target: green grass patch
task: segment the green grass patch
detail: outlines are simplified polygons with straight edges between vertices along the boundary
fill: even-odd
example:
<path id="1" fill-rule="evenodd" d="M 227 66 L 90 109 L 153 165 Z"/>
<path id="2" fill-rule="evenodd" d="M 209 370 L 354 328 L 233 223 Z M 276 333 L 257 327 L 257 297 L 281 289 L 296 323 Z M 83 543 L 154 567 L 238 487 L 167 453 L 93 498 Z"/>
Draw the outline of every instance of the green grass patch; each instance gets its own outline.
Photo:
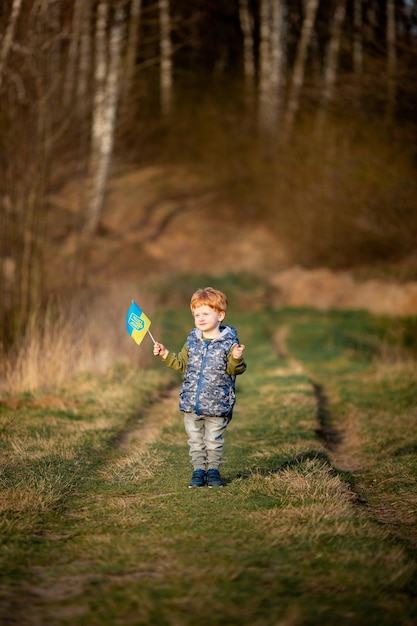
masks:
<path id="1" fill-rule="evenodd" d="M 388 321 L 357 313 L 265 309 L 258 312 L 231 312 L 228 321 L 237 327 L 241 341 L 246 344 L 247 372 L 238 379 L 238 403 L 226 435 L 223 489 L 187 489 L 192 470 L 175 388 L 181 379 L 157 360 L 152 368 L 136 371 L 128 367 L 102 380 L 80 379 L 53 398 L 40 395 L 5 399 L 0 407 L 0 496 L 1 500 L 0 617 L 5 623 L 101 626 L 154 624 L 284 626 L 334 625 L 407 626 L 417 620 L 415 531 L 416 475 L 415 405 L 413 401 L 416 368 L 410 360 L 398 360 L 404 345 Z M 170 305 L 157 309 L 153 322 L 160 340 L 175 350 L 181 347 L 191 323 L 190 312 Z M 314 384 L 321 385 L 331 426 L 343 434 L 342 443 L 331 450 L 318 436 L 318 399 Z M 274 344 L 275 334 L 285 327 L 285 347 Z M 397 358 L 371 346 L 389 343 Z"/>

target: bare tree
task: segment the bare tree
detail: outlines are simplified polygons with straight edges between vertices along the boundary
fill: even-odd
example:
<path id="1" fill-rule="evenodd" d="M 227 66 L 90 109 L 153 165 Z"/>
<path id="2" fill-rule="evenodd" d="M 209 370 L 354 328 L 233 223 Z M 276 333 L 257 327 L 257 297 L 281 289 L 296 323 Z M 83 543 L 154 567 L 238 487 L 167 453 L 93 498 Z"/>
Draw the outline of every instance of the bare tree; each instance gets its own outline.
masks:
<path id="1" fill-rule="evenodd" d="M 159 0 L 160 32 L 160 48 L 161 60 L 160 79 L 161 105 L 162 113 L 165 115 L 170 114 L 172 97 L 172 53 L 170 5 L 169 0 Z"/>
<path id="2" fill-rule="evenodd" d="M 260 11 L 260 69 L 259 92 L 259 125 L 262 131 L 269 136 L 277 132 L 277 124 L 280 111 L 281 96 L 280 91 L 282 83 L 283 48 L 283 6 L 281 0 L 261 0 Z"/>
<path id="3" fill-rule="evenodd" d="M 131 0 L 130 7 L 130 15 L 126 51 L 126 57 L 124 65 L 123 83 L 122 92 L 122 99 L 125 107 L 127 107 L 128 98 L 135 70 L 137 50 L 138 46 L 140 21 L 142 4 L 142 0 Z"/>
<path id="4" fill-rule="evenodd" d="M 243 36 L 243 50 L 244 72 L 244 83 L 246 107 L 250 112 L 253 108 L 255 89 L 255 53 L 253 16 L 250 11 L 248 0 L 239 0 L 239 13 L 240 25 Z"/>
<path id="5" fill-rule="evenodd" d="M 90 31 L 91 11 L 91 4 L 82 2 L 83 17 L 81 23 L 81 28 L 79 50 L 78 72 L 77 89 L 77 104 L 80 109 L 84 111 L 91 71 L 91 62 L 90 62 L 92 46 L 92 39 Z"/>
<path id="6" fill-rule="evenodd" d="M 270 117 L 271 113 L 270 92 L 270 37 L 270 0 L 260 0 L 260 59 L 259 82 L 259 125 L 262 130 L 267 132 L 271 129 L 272 122 Z"/>
<path id="7" fill-rule="evenodd" d="M 284 4 L 282 0 L 273 0 L 272 5 L 272 18 L 271 41 L 271 90 L 273 94 L 273 98 L 275 107 L 275 118 L 278 122 L 282 112 L 282 104 L 283 100 L 282 95 L 284 80 L 285 50 Z"/>
<path id="8" fill-rule="evenodd" d="M 6 32 L 3 39 L 1 48 L 0 53 L 0 89 L 1 86 L 7 59 L 12 43 L 17 20 L 21 9 L 22 0 L 13 0 L 12 9 Z"/>
<path id="9" fill-rule="evenodd" d="M 74 0 L 74 4 L 72 26 L 68 51 L 66 73 L 63 89 L 64 94 L 63 98 L 64 104 L 68 106 L 72 103 L 74 95 L 76 91 L 75 89 L 79 50 L 81 36 L 83 21 L 83 9 L 85 6 L 84 0 Z"/>
<path id="10" fill-rule="evenodd" d="M 353 24 L 354 28 L 353 41 L 353 66 L 356 77 L 360 76 L 363 70 L 363 35 L 362 31 L 363 27 L 362 8 L 362 0 L 353 0 Z"/>
<path id="11" fill-rule="evenodd" d="M 305 12 L 300 39 L 297 47 L 297 51 L 293 70 L 290 84 L 289 93 L 286 109 L 284 123 L 284 132 L 286 139 L 291 134 L 296 115 L 299 107 L 299 99 L 304 80 L 305 66 L 309 44 L 310 42 L 319 2 L 319 0 L 306 0 L 305 5 Z"/>
<path id="12" fill-rule="evenodd" d="M 61 10 L 49 0 L 26 13 L 21 33 L 8 27 L 9 42 L 16 36 L 15 45 L 8 47 L 14 53 L 8 57 L 12 76 L 17 75 L 16 66 L 22 88 L 22 97 L 17 99 L 9 84 L 5 87 L 0 114 L 2 132 L 0 138 L 0 201 L 1 205 L 0 218 L 1 273 L 0 282 L 0 344 L 9 345 L 25 332 L 31 312 L 40 305 L 43 283 L 43 246 L 45 238 L 51 173 L 56 137 L 60 135 L 61 112 L 56 105 L 60 85 L 57 79 L 57 71 L 61 58 L 57 44 L 61 27 Z M 15 2 L 13 6 L 15 25 L 18 13 L 18 7 Z M 3 63 L 7 56 L 3 51 Z"/>
<path id="13" fill-rule="evenodd" d="M 395 5 L 394 0 L 386 0 L 386 30 L 387 52 L 387 64 L 388 86 L 387 101 L 386 118 L 388 123 L 392 124 L 394 118 L 396 103 L 396 68 L 397 64 L 396 45 L 395 9 Z"/>
<path id="14" fill-rule="evenodd" d="M 96 232 L 100 222 L 103 206 L 109 168 L 112 156 L 116 118 L 116 113 L 120 87 L 120 69 L 123 35 L 125 24 L 125 7 L 123 2 L 119 2 L 116 8 L 114 21 L 110 30 L 110 39 L 108 43 L 106 34 L 109 15 L 109 6 L 107 0 L 100 0 L 96 25 L 95 98 L 93 116 L 90 169 L 93 181 L 92 188 L 85 225 L 85 232 L 92 235 Z"/>
<path id="15" fill-rule="evenodd" d="M 331 28 L 330 40 L 328 46 L 325 60 L 324 73 L 324 82 L 321 94 L 321 99 L 316 121 L 316 132 L 320 135 L 322 131 L 327 107 L 331 100 L 333 95 L 336 78 L 339 51 L 341 40 L 342 26 L 345 18 L 346 8 L 346 0 L 338 0 L 335 10 Z"/>

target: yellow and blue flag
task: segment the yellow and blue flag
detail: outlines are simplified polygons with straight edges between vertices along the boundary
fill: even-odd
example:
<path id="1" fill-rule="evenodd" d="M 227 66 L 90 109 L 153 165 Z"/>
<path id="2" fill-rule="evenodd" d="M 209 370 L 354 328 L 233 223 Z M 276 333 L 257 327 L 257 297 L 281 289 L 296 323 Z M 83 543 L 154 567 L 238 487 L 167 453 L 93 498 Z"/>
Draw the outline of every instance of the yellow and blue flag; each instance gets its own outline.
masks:
<path id="1" fill-rule="evenodd" d="M 138 345 L 141 343 L 149 328 L 151 324 L 150 320 L 134 301 L 132 301 L 126 317 L 126 328 L 128 333 L 132 338 Z"/>

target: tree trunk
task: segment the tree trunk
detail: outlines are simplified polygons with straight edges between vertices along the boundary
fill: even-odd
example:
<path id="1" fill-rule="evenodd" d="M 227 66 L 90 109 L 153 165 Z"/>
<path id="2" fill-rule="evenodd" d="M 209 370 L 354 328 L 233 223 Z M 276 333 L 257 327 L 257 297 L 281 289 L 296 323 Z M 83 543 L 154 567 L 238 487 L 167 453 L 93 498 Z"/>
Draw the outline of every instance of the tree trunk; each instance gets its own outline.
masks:
<path id="1" fill-rule="evenodd" d="M 92 39 L 90 29 L 91 7 L 89 2 L 83 4 L 83 18 L 81 23 L 80 46 L 78 69 L 77 92 L 77 97 L 76 99 L 78 107 L 81 111 L 85 111 L 88 91 L 88 86 L 90 81 L 91 69 L 91 61 Z"/>
<path id="2" fill-rule="evenodd" d="M 83 10 L 85 3 L 81 0 L 75 0 L 72 24 L 71 36 L 68 51 L 65 81 L 63 87 L 64 97 L 63 95 L 64 104 L 68 106 L 73 102 L 75 91 L 77 69 L 79 52 L 79 48 L 82 29 L 83 17 Z"/>
<path id="3" fill-rule="evenodd" d="M 396 67 L 397 63 L 396 48 L 395 10 L 395 5 L 394 0 L 386 0 L 386 30 L 387 52 L 387 74 L 388 78 L 387 93 L 386 121 L 391 126 L 394 120 L 396 104 Z"/>
<path id="4" fill-rule="evenodd" d="M 91 170 L 93 178 L 92 190 L 85 227 L 85 231 L 90 235 L 96 233 L 100 222 L 103 206 L 108 174 L 113 148 L 116 118 L 116 113 L 120 87 L 119 79 L 125 12 L 122 2 L 116 7 L 115 21 L 111 28 L 110 39 L 109 62 L 107 63 L 106 28 L 108 17 L 108 6 L 106 2 L 100 2 L 96 38 L 96 94 L 94 112 L 91 163 Z"/>
<path id="5" fill-rule="evenodd" d="M 41 10 L 34 11 L 25 16 L 27 29 L 24 44 L 28 62 L 20 66 L 22 85 L 25 95 L 30 94 L 23 103 L 17 102 L 11 95 L 10 90 L 2 101 L 1 114 L 3 124 L 1 136 L 0 157 L 0 199 L 2 203 L 0 215 L 0 247 L 1 251 L 0 268 L 3 274 L 0 279 L 0 345 L 9 346 L 19 337 L 26 333 L 31 314 L 41 301 L 43 276 L 43 247 L 46 228 L 52 157 L 52 150 L 60 112 L 56 105 L 57 86 L 56 67 L 59 63 L 60 55 L 57 44 L 60 28 L 58 7 L 45 2 Z M 13 39 L 13 30 L 8 23 L 9 44 Z"/>
<path id="6" fill-rule="evenodd" d="M 126 50 L 126 57 L 124 65 L 124 71 L 122 93 L 123 107 L 126 111 L 128 108 L 128 101 L 136 65 L 136 59 L 139 37 L 140 18 L 141 16 L 142 0 L 131 0 L 131 3 L 128 36 Z"/>
<path id="7" fill-rule="evenodd" d="M 284 122 L 284 130 L 285 138 L 289 137 L 292 131 L 295 119 L 299 106 L 299 101 L 301 89 L 304 81 L 305 65 L 309 45 L 317 11 L 319 0 L 306 0 L 305 9 L 305 16 L 303 21 L 302 30 L 297 49 L 296 57 L 294 65 L 287 104 Z"/>
<path id="8" fill-rule="evenodd" d="M 105 120 L 104 113 L 105 109 L 106 87 L 106 82 L 108 70 L 107 41 L 107 35 L 106 35 L 109 12 L 109 0 L 100 0 L 98 7 L 97 13 L 95 37 L 95 54 L 94 77 L 95 88 L 94 91 L 94 105 L 92 125 L 92 156 L 93 170 L 96 169 L 95 162 L 98 158 Z"/>
<path id="9" fill-rule="evenodd" d="M 254 52 L 253 19 L 249 9 L 248 0 L 239 0 L 239 13 L 240 25 L 243 36 L 243 52 L 244 74 L 244 91 L 245 103 L 247 111 L 250 112 L 253 110 L 255 91 L 255 63 Z"/>
<path id="10" fill-rule="evenodd" d="M 12 9 L 10 19 L 7 27 L 6 32 L 3 38 L 2 45 L 0 52 L 0 88 L 1 88 L 4 72 L 8 54 L 12 45 L 14 33 L 16 25 L 17 19 L 18 19 L 22 3 L 22 0 L 13 0 Z"/>
<path id="11" fill-rule="evenodd" d="M 341 40 L 342 26 L 345 18 L 346 8 L 346 0 L 338 0 L 336 7 L 331 30 L 331 34 L 325 61 L 324 76 L 324 82 L 320 105 L 316 122 L 316 133 L 321 136 L 327 108 L 333 96 L 337 70 L 338 58 Z"/>
<path id="12" fill-rule="evenodd" d="M 160 51 L 161 57 L 160 80 L 161 104 L 161 108 L 163 115 L 167 115 L 171 112 L 172 90 L 172 55 L 171 32 L 171 25 L 169 0 L 159 0 L 160 30 Z"/>
<path id="13" fill-rule="evenodd" d="M 259 94 L 259 125 L 261 132 L 270 138 L 276 134 L 280 107 L 280 91 L 282 83 L 282 71 L 283 49 L 282 41 L 283 29 L 283 9 L 281 0 L 261 0 L 260 11 L 260 71 Z"/>
<path id="14" fill-rule="evenodd" d="M 362 0 L 354 0 L 353 9 L 354 34 L 353 37 L 353 66 L 355 75 L 357 79 L 362 74 L 363 68 L 363 35 Z"/>
<path id="15" fill-rule="evenodd" d="M 284 8 L 282 0 L 273 0 L 272 9 L 271 55 L 271 90 L 273 94 L 274 107 L 275 111 L 275 123 L 277 124 L 282 113 L 282 94 L 284 70 Z"/>

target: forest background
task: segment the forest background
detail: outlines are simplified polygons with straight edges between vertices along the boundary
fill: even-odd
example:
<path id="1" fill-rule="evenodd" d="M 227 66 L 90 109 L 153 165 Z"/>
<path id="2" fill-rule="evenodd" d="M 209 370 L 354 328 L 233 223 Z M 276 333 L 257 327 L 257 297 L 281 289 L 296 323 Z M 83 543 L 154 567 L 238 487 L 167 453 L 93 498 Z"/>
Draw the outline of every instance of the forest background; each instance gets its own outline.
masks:
<path id="1" fill-rule="evenodd" d="M 46 327 L 52 299 L 81 304 L 115 287 L 120 301 L 122 282 L 134 282 L 125 291 L 136 296 L 154 274 L 169 282 L 169 273 L 249 272 L 262 280 L 293 266 L 350 271 L 363 278 L 384 277 L 398 282 L 417 278 L 416 153 L 417 2 L 398 0 L 225 0 L 157 0 L 71 0 L 3 0 L 0 9 L 0 346 L 4 355 L 16 354 L 35 327 Z"/>
<path id="2" fill-rule="evenodd" d="M 417 623 L 416 451 L 417 257 L 416 97 L 417 4 L 407 0 L 1 0 L 0 7 L 0 545 L 0 622 L 22 626 L 177 624 L 279 626 L 407 626 Z M 154 357 L 149 336 L 138 347 L 126 333 L 125 315 L 133 298 L 152 320 L 152 334 L 174 350 L 180 348 L 190 328 L 189 294 L 210 283 L 229 296 L 227 321 L 238 328 L 249 369 L 238 383 L 238 402 L 228 435 L 223 475 L 226 489 L 188 489 L 190 468 L 178 406 L 178 376 Z"/>

